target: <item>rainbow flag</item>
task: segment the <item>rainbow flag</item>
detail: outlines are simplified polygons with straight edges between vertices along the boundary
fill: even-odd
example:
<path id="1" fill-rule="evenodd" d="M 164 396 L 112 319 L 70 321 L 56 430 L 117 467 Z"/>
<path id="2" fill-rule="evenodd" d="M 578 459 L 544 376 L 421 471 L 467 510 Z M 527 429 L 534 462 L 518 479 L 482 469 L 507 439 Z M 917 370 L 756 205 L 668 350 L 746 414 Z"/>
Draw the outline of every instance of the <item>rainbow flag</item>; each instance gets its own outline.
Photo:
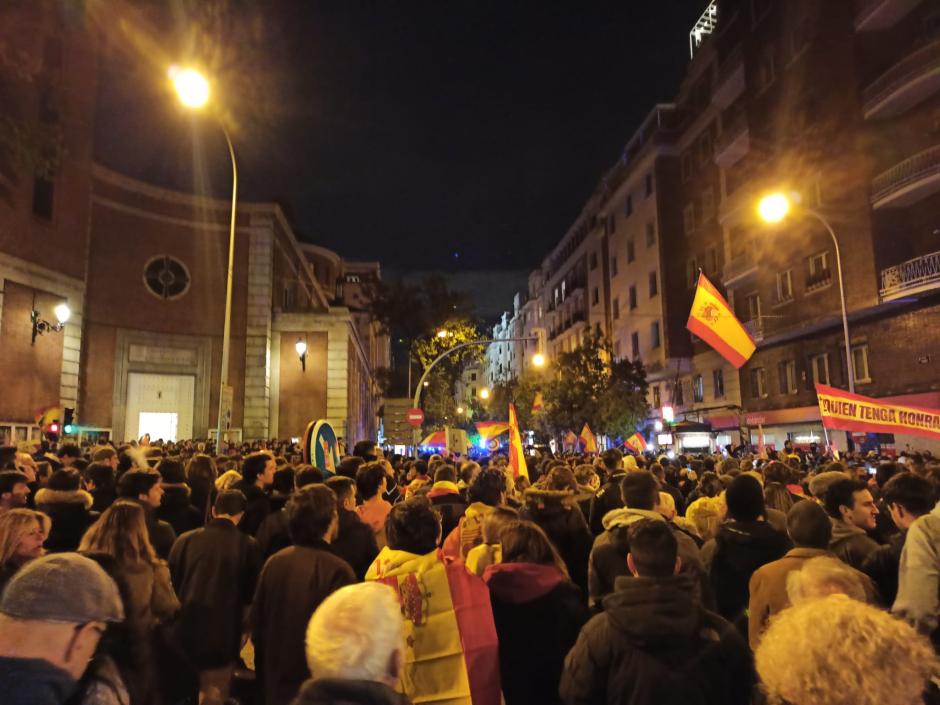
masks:
<path id="1" fill-rule="evenodd" d="M 509 421 L 510 443 L 509 466 L 513 473 L 513 477 L 523 476 L 529 478 L 516 411 L 514 404 L 509 403 Z"/>
<path id="2" fill-rule="evenodd" d="M 480 578 L 469 573 L 461 561 L 446 561 L 438 549 L 424 556 L 392 549 L 385 546 L 367 572 L 365 580 L 376 580 L 392 586 L 399 595 L 405 631 L 404 664 L 398 688 L 414 703 L 441 705 L 500 705 L 501 693 L 497 636 L 487 587 Z"/>
<path id="3" fill-rule="evenodd" d="M 742 367 L 753 354 L 756 348 L 756 344 L 742 324 L 735 316 L 730 306 L 704 274 L 700 274 L 695 295 L 686 328 L 707 343 L 736 368 Z"/>
<path id="4" fill-rule="evenodd" d="M 647 446 L 645 439 L 638 431 L 625 441 L 626 446 L 638 454 L 642 454 L 645 450 Z"/>
<path id="5" fill-rule="evenodd" d="M 598 449 L 596 439 L 589 426 L 586 422 L 579 437 L 584 446 L 584 452 L 592 453 L 596 453 Z"/>

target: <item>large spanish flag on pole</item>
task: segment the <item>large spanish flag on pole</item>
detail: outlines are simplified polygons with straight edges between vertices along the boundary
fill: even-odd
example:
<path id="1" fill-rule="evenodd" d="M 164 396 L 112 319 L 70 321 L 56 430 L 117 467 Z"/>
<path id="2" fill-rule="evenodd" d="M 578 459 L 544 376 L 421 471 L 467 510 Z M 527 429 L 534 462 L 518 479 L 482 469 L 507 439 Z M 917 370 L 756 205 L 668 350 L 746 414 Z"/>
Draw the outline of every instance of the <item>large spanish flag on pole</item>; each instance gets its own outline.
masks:
<path id="1" fill-rule="evenodd" d="M 756 350 L 756 344 L 742 324 L 735 316 L 727 302 L 703 273 L 700 272 L 695 295 L 686 328 L 710 345 L 730 363 L 737 368 L 742 367 Z"/>
<path id="2" fill-rule="evenodd" d="M 509 403 L 509 432 L 510 436 L 509 461 L 509 466 L 513 472 L 513 476 L 518 478 L 520 475 L 529 478 L 516 411 L 514 404 Z"/>

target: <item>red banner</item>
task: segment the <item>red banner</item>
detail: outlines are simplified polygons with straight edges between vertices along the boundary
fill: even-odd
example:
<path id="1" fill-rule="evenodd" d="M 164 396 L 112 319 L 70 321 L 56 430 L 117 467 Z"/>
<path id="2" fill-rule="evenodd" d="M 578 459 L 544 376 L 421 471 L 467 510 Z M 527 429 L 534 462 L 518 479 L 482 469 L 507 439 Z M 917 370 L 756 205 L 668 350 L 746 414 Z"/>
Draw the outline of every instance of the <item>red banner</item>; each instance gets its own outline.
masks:
<path id="1" fill-rule="evenodd" d="M 824 385 L 817 384 L 816 389 L 822 423 L 826 428 L 857 432 L 905 434 L 940 440 L 940 409 L 932 409 L 888 402 L 851 393 Z"/>

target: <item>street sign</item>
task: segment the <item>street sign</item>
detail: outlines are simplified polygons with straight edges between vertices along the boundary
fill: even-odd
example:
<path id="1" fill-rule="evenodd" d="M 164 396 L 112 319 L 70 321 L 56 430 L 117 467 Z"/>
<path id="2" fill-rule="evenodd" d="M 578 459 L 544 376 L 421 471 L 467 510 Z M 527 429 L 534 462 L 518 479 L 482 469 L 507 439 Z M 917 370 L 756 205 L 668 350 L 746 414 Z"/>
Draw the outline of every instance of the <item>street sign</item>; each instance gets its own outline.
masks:
<path id="1" fill-rule="evenodd" d="M 418 408 L 412 408 L 407 413 L 407 420 L 410 425 L 417 428 L 423 424 L 425 416 L 423 411 Z"/>

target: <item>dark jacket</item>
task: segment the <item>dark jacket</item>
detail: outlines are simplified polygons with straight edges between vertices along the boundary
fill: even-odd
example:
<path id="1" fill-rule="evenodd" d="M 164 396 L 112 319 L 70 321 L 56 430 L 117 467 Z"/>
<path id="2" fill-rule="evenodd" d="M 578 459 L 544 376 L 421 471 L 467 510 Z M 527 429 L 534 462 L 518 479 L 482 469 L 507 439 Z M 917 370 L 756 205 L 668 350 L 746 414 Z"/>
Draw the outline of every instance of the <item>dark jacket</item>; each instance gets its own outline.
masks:
<path id="1" fill-rule="evenodd" d="M 591 531 L 595 536 L 601 534 L 604 530 L 602 522 L 604 515 L 611 510 L 624 507 L 624 505 L 620 488 L 620 483 L 627 473 L 619 471 L 609 476 L 607 480 L 597 492 L 590 508 L 589 526 Z"/>
<path id="2" fill-rule="evenodd" d="M 766 564 L 783 557 L 792 545 L 788 536 L 777 531 L 764 521 L 731 521 L 722 524 L 712 546 L 706 545 L 702 552 L 710 555 L 709 574 L 718 614 L 736 624 L 743 635 L 747 634 L 747 609 L 749 601 L 749 582 L 754 571 Z"/>
<path id="3" fill-rule="evenodd" d="M 563 491 L 542 490 L 535 488 L 531 488 L 526 491 L 526 506 L 521 513 L 522 518 L 533 521 L 543 529 L 561 556 L 565 563 L 572 581 L 580 588 L 585 602 L 588 594 L 588 563 L 593 542 L 593 537 L 581 511 L 576 505 L 573 494 Z"/>
<path id="4" fill-rule="evenodd" d="M 98 488 L 89 491 L 93 498 L 92 511 L 100 513 L 104 511 L 116 501 L 117 495 L 115 488 L 110 487 L 106 488 Z"/>
<path id="5" fill-rule="evenodd" d="M 40 659 L 0 657 L 0 689 L 3 705 L 62 705 L 77 688 L 78 684 L 69 673 L 47 661 Z"/>
<path id="6" fill-rule="evenodd" d="M 222 667 L 235 662 L 238 657 L 245 626 L 245 610 L 251 603 L 262 564 L 260 548 L 255 539 L 240 532 L 232 522 L 226 519 L 212 519 L 205 527 L 185 533 L 174 544 L 169 561 L 172 581 L 181 604 L 180 614 L 174 629 L 174 639 L 195 669 L 204 670 Z"/>
<path id="7" fill-rule="evenodd" d="M 460 494 L 455 483 L 436 483 L 432 486 L 427 495 L 433 505 L 441 515 L 442 529 L 442 536 L 446 537 L 456 528 L 467 507 L 467 503 Z"/>
<path id="8" fill-rule="evenodd" d="M 145 511 L 145 518 L 150 540 L 153 547 L 159 558 L 166 560 L 177 537 L 176 532 L 169 523 L 160 519 L 157 515 L 153 507 L 148 504 L 134 500 L 139 502 Z"/>
<path id="9" fill-rule="evenodd" d="M 177 535 L 199 528 L 203 525 L 203 515 L 190 504 L 190 488 L 184 484 L 163 484 L 164 494 L 160 506 L 156 511 L 157 518 L 170 524 Z"/>
<path id="10" fill-rule="evenodd" d="M 604 612 L 592 618 L 582 630 L 576 644 L 566 658 L 560 684 L 561 700 L 567 705 L 604 703 L 611 705 L 748 705 L 756 680 L 747 644 L 730 624 L 718 616 L 704 610 L 695 598 L 692 579 L 681 576 L 624 578 L 617 580 L 616 591 L 604 599 Z"/>
<path id="11" fill-rule="evenodd" d="M 254 484 L 250 484 L 243 479 L 231 487 L 243 492 L 247 500 L 247 508 L 238 527 L 245 533 L 255 536 L 263 521 L 271 511 L 268 493 Z"/>
<path id="12" fill-rule="evenodd" d="M 308 622 L 313 612 L 326 597 L 339 588 L 356 582 L 355 575 L 350 565 L 330 552 L 328 543 L 320 541 L 315 547 L 291 546 L 275 554 L 267 561 L 262 570 L 252 606 L 251 619 L 251 632 L 255 650 L 255 664 L 263 705 L 288 705 L 309 674 L 305 658 L 304 638 Z"/>
<path id="13" fill-rule="evenodd" d="M 854 568 L 861 570 L 866 558 L 879 548 L 879 544 L 868 535 L 866 531 L 842 520 L 831 519 L 832 525 L 832 537 L 828 548 L 843 561 Z"/>
<path id="14" fill-rule="evenodd" d="M 558 682 L 565 656 L 574 644 L 581 628 L 590 616 L 579 588 L 571 582 L 555 567 L 525 563 L 505 563 L 488 566 L 483 577 L 489 589 L 498 640 L 501 681 L 506 705 L 526 705 L 533 702 L 548 705 L 560 702 L 558 695 Z"/>
<path id="15" fill-rule="evenodd" d="M 291 705 L 410 705 L 408 698 L 384 684 L 372 681 L 333 679 L 311 679 L 304 684 Z"/>
<path id="16" fill-rule="evenodd" d="M 684 496 L 680 490 L 667 482 L 660 482 L 660 490 L 668 494 L 673 498 L 677 515 L 681 516 L 685 516 L 686 501 Z"/>
<path id="17" fill-rule="evenodd" d="M 43 487 L 36 494 L 36 508 L 49 516 L 53 520 L 50 533 L 44 544 L 46 551 L 51 553 L 73 551 L 77 550 L 82 537 L 87 529 L 95 522 L 99 515 L 91 510 L 93 503 L 93 496 L 84 490 L 51 490 Z"/>
<path id="18" fill-rule="evenodd" d="M 287 509 L 285 508 L 280 511 L 269 514 L 262 523 L 256 535 L 265 561 L 279 551 L 292 545 L 288 529 L 288 516 Z"/>
<path id="19" fill-rule="evenodd" d="M 374 533 L 371 528 L 360 519 L 357 513 L 340 507 L 338 534 L 329 547 L 333 553 L 344 560 L 351 566 L 359 581 L 364 580 L 366 572 L 378 554 L 379 550 Z"/>
<path id="20" fill-rule="evenodd" d="M 863 561 L 861 570 L 869 577 L 877 588 L 879 597 L 883 605 L 890 607 L 894 603 L 898 590 L 900 563 L 906 532 L 893 534 L 887 544 L 880 547 L 868 555 Z"/>

